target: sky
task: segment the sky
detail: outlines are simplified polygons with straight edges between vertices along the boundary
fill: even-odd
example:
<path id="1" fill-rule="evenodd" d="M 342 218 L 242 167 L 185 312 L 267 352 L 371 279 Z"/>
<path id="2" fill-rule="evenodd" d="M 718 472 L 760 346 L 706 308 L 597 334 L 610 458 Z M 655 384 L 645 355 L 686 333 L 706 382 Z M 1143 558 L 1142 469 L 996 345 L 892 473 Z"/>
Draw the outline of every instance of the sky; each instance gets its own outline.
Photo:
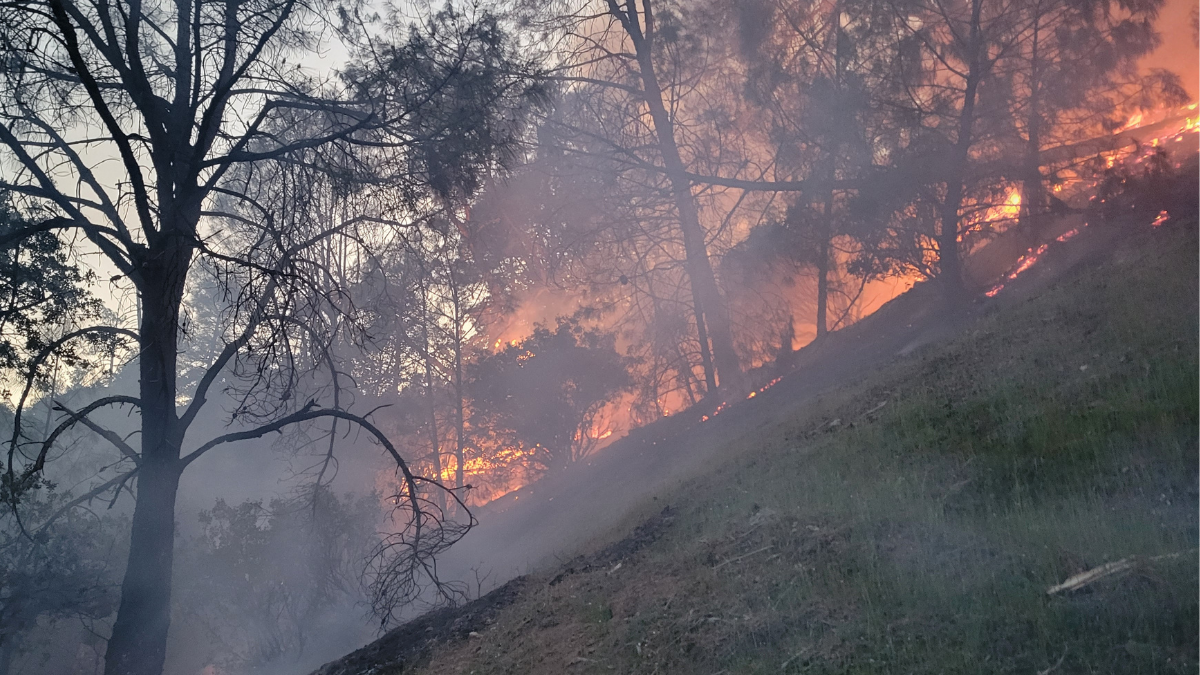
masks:
<path id="1" fill-rule="evenodd" d="M 1166 68 L 1178 73 L 1193 102 L 1200 97 L 1200 48 L 1196 47 L 1193 37 L 1196 27 L 1193 23 L 1192 10 L 1197 4 L 1197 0 L 1168 0 L 1159 17 L 1157 26 L 1162 35 L 1162 45 L 1142 62 L 1145 68 Z"/>

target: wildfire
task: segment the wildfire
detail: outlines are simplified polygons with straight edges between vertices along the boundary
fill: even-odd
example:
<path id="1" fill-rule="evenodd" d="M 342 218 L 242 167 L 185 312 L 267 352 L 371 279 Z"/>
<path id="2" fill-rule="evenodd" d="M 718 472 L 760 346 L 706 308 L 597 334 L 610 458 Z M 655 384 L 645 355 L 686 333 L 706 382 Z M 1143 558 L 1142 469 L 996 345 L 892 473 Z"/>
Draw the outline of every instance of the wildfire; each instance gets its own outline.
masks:
<path id="1" fill-rule="evenodd" d="M 1179 109 L 1137 112 L 1112 134 L 1125 134 L 1120 141 L 1095 154 L 1103 165 L 1112 168 L 1121 164 L 1146 163 L 1164 152 L 1182 152 L 1182 142 L 1200 130 L 1200 102 Z M 526 477 L 511 468 L 520 465 L 533 449 L 501 448 L 484 458 L 467 458 L 463 471 L 471 482 L 488 486 L 472 499 L 486 501 L 524 485 Z M 1014 185 L 1006 185 L 991 201 L 978 203 L 971 213 L 975 223 L 989 223 L 1002 229 L 1005 222 L 1015 222 L 1020 216 L 1022 202 L 1020 190 Z M 1039 262 L 1054 243 L 1064 243 L 1078 236 L 1088 224 L 1084 224 L 1059 234 L 1052 242 L 1028 249 L 1002 278 L 984 294 L 989 298 L 996 297 L 1006 286 Z M 611 419 L 579 431 L 579 441 L 585 437 L 597 441 L 607 441 L 615 435 L 615 430 L 632 426 L 632 419 L 612 427 Z M 1074 194 L 1074 184 L 1086 189 L 1089 179 L 1077 176 L 1057 181 L 1050 188 L 1057 194 Z M 510 339 L 517 334 L 517 328 L 511 326 L 492 342 L 494 351 L 521 346 L 522 338 Z M 687 402 L 667 399 L 658 401 L 663 417 L 687 408 Z M 879 294 L 882 303 L 912 287 L 911 279 L 906 284 L 889 286 Z M 715 409 L 699 418 L 699 423 L 707 422 L 736 404 L 738 399 L 720 402 Z M 455 477 L 455 460 L 452 456 L 444 463 L 441 477 L 444 483 L 451 484 Z M 764 385 L 745 394 L 744 400 L 755 399 L 782 380 L 777 376 Z M 542 313 L 525 317 L 516 325 L 529 326 L 548 308 L 558 304 L 530 303 Z M 1165 210 L 1150 222 L 1152 227 L 1160 227 L 1171 218 Z M 522 363 L 533 356 L 527 352 L 516 357 Z M 802 346 L 801 335 L 795 339 L 794 347 Z"/>
<path id="2" fill-rule="evenodd" d="M 1157 130 L 1157 135 L 1152 138 L 1138 138 L 1139 147 L 1131 152 L 1127 149 L 1105 153 L 1106 168 L 1111 168 L 1120 160 L 1134 153 L 1139 154 L 1134 161 L 1140 163 L 1155 153 L 1158 148 L 1170 143 L 1181 143 L 1186 135 L 1200 130 L 1200 114 L 1195 113 L 1200 104 L 1194 103 L 1172 111 L 1156 113 L 1153 120 L 1147 119 L 1142 113 L 1134 114 L 1126 124 L 1113 133 L 1116 134 L 1143 126 L 1148 129 L 1160 124 L 1165 124 L 1172 120 L 1176 120 L 1175 124 L 1167 124 L 1165 129 Z"/>
<path id="3" fill-rule="evenodd" d="M 496 497 L 524 486 L 524 481 L 515 476 L 502 476 L 506 469 L 522 464 L 530 452 L 518 447 L 503 447 L 485 457 L 470 457 L 465 460 L 463 467 L 464 476 L 468 484 L 479 483 L 479 478 L 485 478 L 490 492 Z M 456 476 L 457 462 L 455 455 L 445 456 L 440 478 L 441 482 L 446 485 L 453 485 Z"/>
<path id="4" fill-rule="evenodd" d="M 1014 188 L 1010 190 L 1007 198 L 1004 204 L 997 208 L 997 215 L 1002 219 L 1007 219 L 1011 220 L 1019 217 L 1021 205 L 1021 194 L 1019 190 Z"/>
<path id="5" fill-rule="evenodd" d="M 1114 133 L 1119 133 L 1136 127 L 1140 125 L 1144 119 L 1144 115 L 1142 112 L 1138 112 L 1133 114 L 1126 123 L 1115 131 Z"/>
<path id="6" fill-rule="evenodd" d="M 729 403 L 727 401 L 723 401 L 713 412 L 711 415 L 705 415 L 701 417 L 700 422 L 705 422 L 721 413 L 724 410 L 729 407 Z"/>
<path id="7" fill-rule="evenodd" d="M 764 392 L 774 386 L 784 378 L 780 375 L 756 390 L 751 391 L 746 397 L 747 400 L 755 398 L 759 394 Z M 709 415 L 704 415 L 700 418 L 700 422 L 705 422 L 718 415 L 730 406 L 729 401 L 724 401 Z"/>
<path id="8" fill-rule="evenodd" d="M 1035 249 L 1031 249 L 1020 259 L 1016 265 L 1010 272 L 1006 274 L 1003 280 L 985 293 L 986 297 L 993 298 L 1005 287 L 1005 284 L 1014 280 L 1021 274 L 1031 268 L 1038 260 L 1049 248 L 1049 244 L 1043 244 Z"/>
<path id="9" fill-rule="evenodd" d="M 1081 228 L 1073 228 L 1056 238 L 1056 242 L 1066 242 L 1074 237 L 1079 234 Z"/>

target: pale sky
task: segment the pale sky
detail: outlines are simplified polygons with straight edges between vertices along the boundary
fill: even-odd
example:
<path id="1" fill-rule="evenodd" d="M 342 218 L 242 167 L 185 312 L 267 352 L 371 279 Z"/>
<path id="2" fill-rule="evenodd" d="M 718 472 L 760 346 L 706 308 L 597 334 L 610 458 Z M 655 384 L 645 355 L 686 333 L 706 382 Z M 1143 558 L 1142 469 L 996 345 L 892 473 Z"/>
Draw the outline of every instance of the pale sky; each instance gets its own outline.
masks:
<path id="1" fill-rule="evenodd" d="M 1196 29 L 1191 12 L 1197 5 L 1197 0 L 1168 0 L 1158 19 L 1157 26 L 1162 35 L 1163 41 L 1159 49 L 1142 62 L 1146 68 L 1167 68 L 1177 73 L 1182 79 L 1184 85 L 1193 101 L 1197 100 L 1200 89 L 1200 49 L 1195 46 L 1193 35 Z"/>

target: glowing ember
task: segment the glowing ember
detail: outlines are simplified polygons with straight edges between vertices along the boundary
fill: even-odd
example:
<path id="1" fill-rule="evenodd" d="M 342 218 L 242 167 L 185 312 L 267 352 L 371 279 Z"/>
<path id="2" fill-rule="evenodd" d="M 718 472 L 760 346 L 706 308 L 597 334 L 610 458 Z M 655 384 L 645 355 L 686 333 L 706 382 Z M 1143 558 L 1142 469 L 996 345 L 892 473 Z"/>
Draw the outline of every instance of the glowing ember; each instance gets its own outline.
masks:
<path id="1" fill-rule="evenodd" d="M 752 391 L 747 395 L 746 399 L 751 399 L 771 388 L 783 379 L 782 376 L 775 378 L 766 384 L 756 390 Z M 700 418 L 699 422 L 705 422 L 716 416 L 729 407 L 729 402 L 723 402 L 709 415 L 704 415 Z"/>
<path id="2" fill-rule="evenodd" d="M 1056 238 L 1056 242 L 1066 242 L 1074 237 L 1079 234 L 1081 228 L 1073 228 Z"/>
<path id="3" fill-rule="evenodd" d="M 1170 219 L 1167 210 L 1162 210 L 1150 225 L 1157 228 Z"/>
<path id="4" fill-rule="evenodd" d="M 986 297 L 993 298 L 1004 288 L 1006 283 L 1010 282 L 1015 279 L 1021 274 L 1031 268 L 1046 251 L 1050 246 L 1047 244 L 1043 244 L 1036 249 L 1030 249 L 1018 262 L 1011 272 L 1005 275 L 1003 280 L 985 293 Z"/>
<path id="5" fill-rule="evenodd" d="M 1017 276 L 1026 271 L 1034 265 L 1039 257 L 1048 249 L 1048 244 L 1043 244 L 1034 252 L 1029 253 L 1020 260 L 1016 268 L 1007 277 L 1009 281 L 1014 280 Z"/>

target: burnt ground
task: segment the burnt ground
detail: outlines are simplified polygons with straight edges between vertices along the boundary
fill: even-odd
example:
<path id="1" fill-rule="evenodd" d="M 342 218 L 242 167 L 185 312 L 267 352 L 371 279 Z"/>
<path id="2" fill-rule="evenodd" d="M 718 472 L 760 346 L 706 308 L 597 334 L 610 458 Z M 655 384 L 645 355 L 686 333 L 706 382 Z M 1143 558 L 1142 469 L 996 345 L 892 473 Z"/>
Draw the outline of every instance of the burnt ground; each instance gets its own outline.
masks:
<path id="1" fill-rule="evenodd" d="M 469 640 L 494 622 L 501 611 L 514 603 L 528 590 L 545 580 L 533 581 L 527 576 L 521 576 L 510 580 L 479 598 L 459 607 L 445 607 L 429 612 L 390 631 L 372 643 L 320 668 L 312 675 L 384 675 L 409 671 L 425 663 L 436 648 L 446 644 Z M 605 547 L 593 554 L 579 556 L 565 565 L 549 582 L 550 586 L 558 585 L 570 576 L 622 565 L 660 537 L 674 519 L 671 507 L 665 507 L 661 512 L 637 526 L 630 535 Z"/>
<path id="2" fill-rule="evenodd" d="M 477 510 L 479 525 L 439 562 L 445 579 L 466 581 L 484 578 L 496 589 L 463 607 L 433 611 L 386 634 L 381 639 L 317 671 L 323 675 L 397 672 L 422 660 L 436 644 L 465 640 L 521 594 L 529 572 L 559 569 L 556 581 L 581 571 L 616 566 L 655 538 L 671 512 L 659 500 L 687 481 L 713 471 L 747 449 L 740 446 L 749 438 L 838 386 L 857 383 L 882 366 L 961 334 L 972 322 L 1005 306 L 1021 303 L 1070 270 L 1109 253 L 1124 234 L 1117 226 L 1092 225 L 1065 244 L 1053 241 L 1061 233 L 1083 224 L 1078 215 L 1050 225 L 1040 239 L 1051 246 L 1036 266 L 1011 283 L 994 300 L 980 297 L 962 312 L 947 315 L 933 283 L 920 284 L 855 325 L 831 335 L 825 344 L 797 352 L 795 367 L 780 383 L 751 400 L 741 400 L 704 424 L 698 420 L 702 413 L 690 409 L 630 433 L 585 463 L 547 477 Z M 975 256 L 989 270 L 1009 268 L 1024 250 L 1012 241 L 998 240 Z M 888 393 L 876 391 L 859 402 L 857 418 L 873 411 Z M 613 532 L 628 532 L 641 522 L 629 537 L 616 539 Z M 817 426 L 841 424 L 831 418 Z"/>
<path id="3" fill-rule="evenodd" d="M 519 598 L 527 583 L 527 576 L 513 579 L 482 597 L 458 607 L 446 607 L 429 612 L 390 631 L 372 643 L 318 669 L 313 675 L 358 675 L 364 673 L 399 673 L 418 665 L 427 658 L 435 646 L 451 642 L 464 640 L 492 623 L 499 612 Z"/>

